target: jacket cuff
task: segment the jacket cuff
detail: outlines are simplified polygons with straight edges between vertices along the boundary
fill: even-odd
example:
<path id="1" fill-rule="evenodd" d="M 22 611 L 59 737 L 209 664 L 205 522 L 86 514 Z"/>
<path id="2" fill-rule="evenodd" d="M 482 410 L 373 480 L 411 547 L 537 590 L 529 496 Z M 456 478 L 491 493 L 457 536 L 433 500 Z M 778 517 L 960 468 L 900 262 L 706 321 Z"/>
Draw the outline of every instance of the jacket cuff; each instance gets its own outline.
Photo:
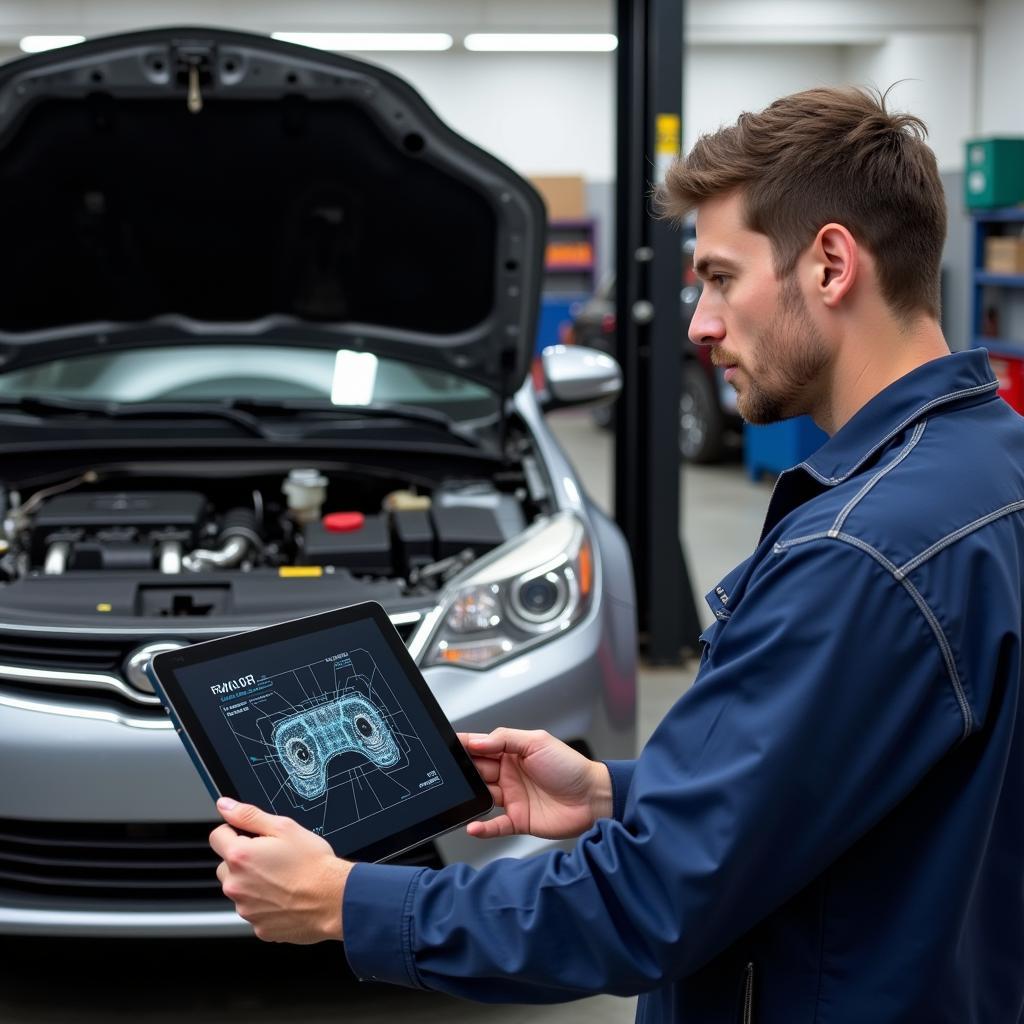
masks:
<path id="1" fill-rule="evenodd" d="M 344 949 L 351 970 L 362 981 L 384 982 L 415 988 L 425 988 L 416 972 L 412 943 L 412 903 L 420 877 L 428 869 L 397 865 L 356 863 L 348 877 L 343 898 Z"/>
<path id="2" fill-rule="evenodd" d="M 615 820 L 621 821 L 624 815 L 627 797 L 636 764 L 636 760 L 607 760 L 603 762 L 609 770 L 612 788 L 613 816 Z"/>

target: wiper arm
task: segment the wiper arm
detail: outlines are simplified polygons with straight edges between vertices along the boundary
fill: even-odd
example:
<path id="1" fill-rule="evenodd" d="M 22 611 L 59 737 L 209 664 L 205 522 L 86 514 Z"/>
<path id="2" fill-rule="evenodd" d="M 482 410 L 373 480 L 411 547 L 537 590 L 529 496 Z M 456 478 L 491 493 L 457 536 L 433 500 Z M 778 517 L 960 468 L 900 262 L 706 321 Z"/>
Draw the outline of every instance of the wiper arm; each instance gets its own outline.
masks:
<path id="1" fill-rule="evenodd" d="M 123 404 L 115 402 L 102 402 L 60 397 L 25 396 L 17 399 L 0 398 L 0 408 L 11 408 L 30 413 L 62 412 L 67 413 L 83 413 L 111 419 L 134 419 L 187 416 L 223 419 L 242 427 L 247 433 L 265 440 L 269 436 L 257 417 L 243 410 L 219 404 L 209 403 L 184 403 L 178 402 Z"/>
<path id="2" fill-rule="evenodd" d="M 438 427 L 468 443 L 479 446 L 479 440 L 473 432 L 441 411 L 395 403 L 391 404 L 343 405 L 328 404 L 318 401 L 286 400 L 237 399 L 229 401 L 230 408 L 257 414 L 271 412 L 311 412 L 352 419 L 382 418 L 399 419 L 410 422 L 426 423 Z"/>

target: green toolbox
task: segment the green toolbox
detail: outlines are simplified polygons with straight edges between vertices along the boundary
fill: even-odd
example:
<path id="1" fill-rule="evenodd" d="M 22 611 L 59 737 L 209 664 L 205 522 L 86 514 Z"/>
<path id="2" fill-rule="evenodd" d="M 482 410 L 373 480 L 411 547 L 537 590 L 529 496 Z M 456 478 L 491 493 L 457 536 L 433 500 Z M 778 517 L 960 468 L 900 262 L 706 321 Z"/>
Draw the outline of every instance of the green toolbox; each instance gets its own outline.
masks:
<path id="1" fill-rule="evenodd" d="M 989 208 L 1015 205 L 1024 201 L 1024 138 L 989 138 L 966 141 L 965 164 L 965 203 L 968 208 Z"/>

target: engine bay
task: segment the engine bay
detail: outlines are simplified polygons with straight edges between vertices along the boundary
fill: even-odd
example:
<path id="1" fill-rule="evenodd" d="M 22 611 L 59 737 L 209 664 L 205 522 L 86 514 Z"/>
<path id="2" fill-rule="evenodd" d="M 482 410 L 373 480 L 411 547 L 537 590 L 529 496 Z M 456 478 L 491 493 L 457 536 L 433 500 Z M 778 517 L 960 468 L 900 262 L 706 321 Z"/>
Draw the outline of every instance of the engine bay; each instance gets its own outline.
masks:
<path id="1" fill-rule="evenodd" d="M 280 472 L 255 472 L 223 479 L 88 471 L 44 488 L 0 491 L 0 603 L 25 615 L 65 616 L 96 612 L 149 619 L 244 618 L 282 617 L 363 600 L 376 600 L 393 607 L 422 605 L 462 568 L 523 531 L 539 510 L 520 474 L 511 472 L 505 481 L 447 477 L 431 487 L 413 486 L 390 474 L 356 474 L 311 466 Z"/>

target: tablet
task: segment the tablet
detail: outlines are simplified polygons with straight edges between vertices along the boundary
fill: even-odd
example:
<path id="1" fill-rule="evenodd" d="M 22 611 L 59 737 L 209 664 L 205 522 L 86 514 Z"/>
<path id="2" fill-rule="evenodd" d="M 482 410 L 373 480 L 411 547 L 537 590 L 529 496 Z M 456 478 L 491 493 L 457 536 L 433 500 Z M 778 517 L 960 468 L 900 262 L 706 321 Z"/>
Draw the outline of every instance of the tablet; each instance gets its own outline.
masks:
<path id="1" fill-rule="evenodd" d="M 367 602 L 155 655 L 149 673 L 174 725 L 214 799 L 226 795 L 293 819 L 325 838 L 340 857 L 366 861 L 385 860 L 486 813 L 493 805 L 488 791 L 381 605 Z"/>

